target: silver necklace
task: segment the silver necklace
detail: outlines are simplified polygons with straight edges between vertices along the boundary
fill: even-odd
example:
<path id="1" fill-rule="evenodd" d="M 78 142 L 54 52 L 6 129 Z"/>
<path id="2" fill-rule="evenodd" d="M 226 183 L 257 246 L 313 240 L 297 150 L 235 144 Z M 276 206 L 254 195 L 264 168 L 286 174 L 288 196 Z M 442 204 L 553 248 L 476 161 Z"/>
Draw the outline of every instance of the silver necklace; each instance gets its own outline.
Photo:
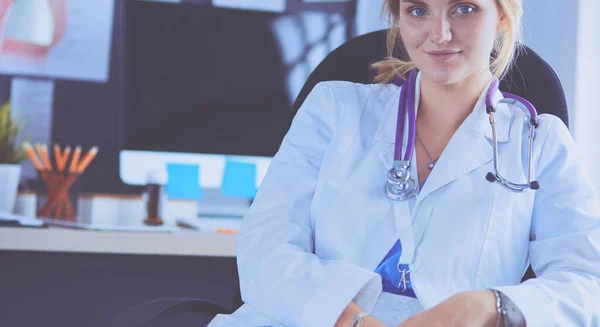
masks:
<path id="1" fill-rule="evenodd" d="M 426 148 L 417 131 L 416 134 L 416 135 L 419 142 L 422 146 L 426 153 L 430 161 L 428 165 L 428 167 L 431 171 L 433 169 L 436 163 L 439 158 L 433 159 L 429 152 Z"/>

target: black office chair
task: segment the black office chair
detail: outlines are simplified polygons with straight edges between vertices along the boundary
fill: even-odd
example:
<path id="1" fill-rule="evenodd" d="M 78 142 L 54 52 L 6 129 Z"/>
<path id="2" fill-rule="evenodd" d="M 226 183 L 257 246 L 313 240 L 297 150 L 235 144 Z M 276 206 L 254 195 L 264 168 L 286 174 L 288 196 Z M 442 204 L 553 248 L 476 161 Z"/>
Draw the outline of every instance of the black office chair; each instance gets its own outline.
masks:
<path id="1" fill-rule="evenodd" d="M 307 96 L 316 84 L 322 81 L 339 80 L 363 83 L 372 83 L 375 74 L 370 65 L 386 57 L 386 30 L 381 30 L 357 37 L 344 44 L 329 54 L 310 75 L 293 105 L 294 113 L 298 110 Z M 554 70 L 530 48 L 524 47 L 512 68 L 501 82 L 500 89 L 518 95 L 527 99 L 534 105 L 539 113 L 550 113 L 562 119 L 568 127 L 568 113 L 565 95 L 561 84 Z M 232 308 L 227 309 L 203 300 L 170 298 L 151 301 L 137 306 L 124 315 L 126 319 L 108 327 L 167 326 L 176 325 L 181 327 L 188 326 L 183 324 L 184 320 L 192 326 L 201 326 L 201 321 L 193 319 L 209 319 L 219 313 L 231 313 L 242 304 L 238 289 Z M 406 59 L 406 52 L 400 46 L 395 52 L 394 57 Z M 522 280 L 536 277 L 530 266 Z M 188 318 L 183 318 L 182 314 L 189 314 Z M 174 321 L 179 318 L 184 319 L 179 322 Z M 237 279 L 231 283 L 238 283 Z"/>

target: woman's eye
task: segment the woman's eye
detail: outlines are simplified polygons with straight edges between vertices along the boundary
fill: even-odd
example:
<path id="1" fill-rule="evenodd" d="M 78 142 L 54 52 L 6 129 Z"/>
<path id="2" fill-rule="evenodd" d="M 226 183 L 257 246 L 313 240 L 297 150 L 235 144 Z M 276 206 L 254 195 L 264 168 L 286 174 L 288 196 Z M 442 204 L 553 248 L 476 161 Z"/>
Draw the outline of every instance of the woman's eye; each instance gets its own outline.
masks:
<path id="1" fill-rule="evenodd" d="M 415 8 L 410 11 L 410 14 L 417 17 L 421 17 L 426 15 L 427 11 L 423 8 Z"/>
<path id="2" fill-rule="evenodd" d="M 458 7 L 457 8 L 457 13 L 462 14 L 467 14 L 471 13 L 475 11 L 475 9 L 473 6 L 469 5 L 462 5 Z"/>

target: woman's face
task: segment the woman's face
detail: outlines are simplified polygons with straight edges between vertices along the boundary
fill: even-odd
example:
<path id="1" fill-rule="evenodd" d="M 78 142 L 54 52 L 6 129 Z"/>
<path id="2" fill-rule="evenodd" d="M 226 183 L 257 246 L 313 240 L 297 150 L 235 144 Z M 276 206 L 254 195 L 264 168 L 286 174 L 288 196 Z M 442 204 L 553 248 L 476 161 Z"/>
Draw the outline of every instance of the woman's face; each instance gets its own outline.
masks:
<path id="1" fill-rule="evenodd" d="M 501 27 L 500 15 L 495 0 L 473 0 L 469 1 L 451 0 L 399 0 L 400 4 L 400 34 L 412 61 L 425 77 L 437 84 L 446 85 L 461 82 L 474 73 L 489 69 L 490 56 L 496 35 Z"/>

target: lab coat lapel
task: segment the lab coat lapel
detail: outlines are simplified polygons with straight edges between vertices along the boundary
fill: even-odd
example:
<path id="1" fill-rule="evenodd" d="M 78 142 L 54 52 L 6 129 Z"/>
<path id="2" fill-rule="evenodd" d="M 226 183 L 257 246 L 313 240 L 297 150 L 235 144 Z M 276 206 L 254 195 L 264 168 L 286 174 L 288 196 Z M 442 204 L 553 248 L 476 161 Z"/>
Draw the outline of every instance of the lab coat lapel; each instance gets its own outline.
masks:
<path id="1" fill-rule="evenodd" d="M 452 137 L 436 163 L 417 199 L 417 205 L 432 193 L 464 175 L 493 160 L 493 138 L 491 126 L 489 122 L 489 115 L 486 110 L 486 95 L 489 83 L 480 96 L 472 112 L 462 123 Z M 507 105 L 501 104 L 496 107 L 495 115 L 497 138 L 499 145 L 499 154 L 503 149 L 500 144 L 508 142 L 511 116 L 510 110 Z M 502 98 L 501 92 L 496 92 L 494 99 L 495 104 Z M 486 178 L 484 175 L 473 178 Z"/>
<path id="2" fill-rule="evenodd" d="M 485 103 L 488 84 L 480 96 L 472 112 L 455 132 L 429 176 L 423 188 L 416 197 L 406 201 L 395 201 L 394 207 L 396 219 L 397 234 L 403 243 L 403 263 L 413 261 L 414 245 L 422 236 L 424 229 L 419 230 L 416 236 L 413 227 L 413 208 L 417 207 L 430 194 L 464 175 L 493 160 L 493 138 Z M 383 109 L 388 111 L 382 115 L 383 119 L 380 123 L 374 137 L 376 141 L 387 143 L 382 149 L 379 154 L 386 167 L 391 168 L 393 159 L 400 87 L 390 97 Z M 495 116 L 498 144 L 508 142 L 511 116 L 510 110 L 505 104 L 497 105 Z M 411 175 L 419 184 L 416 156 L 414 154 L 411 165 Z M 421 74 L 419 73 L 416 84 L 416 107 L 417 113 L 420 95 L 420 80 Z M 408 120 L 406 120 L 402 148 L 404 153 L 407 145 L 408 135 Z M 503 98 L 499 91 L 494 95 L 494 104 Z M 475 178 L 485 178 L 484 174 Z M 499 154 L 503 148 L 499 146 Z"/>
<path id="3" fill-rule="evenodd" d="M 472 123 L 466 121 L 452 137 L 430 174 L 423 188 L 420 192 L 418 197 L 417 204 L 424 200 L 427 196 L 451 182 L 483 165 L 493 160 L 493 148 L 486 138 L 476 131 L 472 130 Z M 485 179 L 485 176 L 480 177 Z"/>

